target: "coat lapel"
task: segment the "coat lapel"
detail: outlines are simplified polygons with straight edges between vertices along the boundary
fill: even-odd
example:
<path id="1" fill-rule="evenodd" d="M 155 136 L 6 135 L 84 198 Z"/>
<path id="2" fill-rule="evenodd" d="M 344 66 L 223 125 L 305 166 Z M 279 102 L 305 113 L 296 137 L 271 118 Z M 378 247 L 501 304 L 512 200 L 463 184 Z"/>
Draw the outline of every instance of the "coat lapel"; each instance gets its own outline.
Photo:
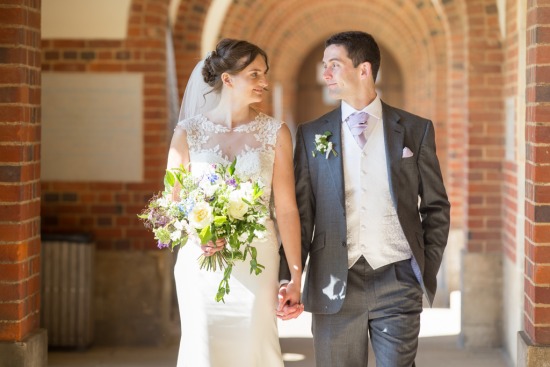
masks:
<path id="1" fill-rule="evenodd" d="M 397 193 L 399 192 L 398 183 L 398 179 L 403 148 L 404 134 L 404 127 L 399 124 L 400 117 L 394 110 L 393 108 L 382 102 L 383 117 L 384 137 L 386 145 L 387 165 L 391 196 L 395 207 L 397 210 Z"/>
<path id="2" fill-rule="evenodd" d="M 323 155 L 322 158 L 325 161 L 337 192 L 339 200 L 343 208 L 345 208 L 344 197 L 345 199 L 344 191 L 345 193 L 342 156 L 342 145 L 341 126 L 342 122 L 341 117 L 341 107 L 338 107 L 327 115 L 323 125 L 323 130 L 318 133 L 322 133 L 329 130 L 332 134 L 331 139 L 334 145 L 334 148 L 338 155 L 336 156 L 330 154 L 327 160 Z"/>

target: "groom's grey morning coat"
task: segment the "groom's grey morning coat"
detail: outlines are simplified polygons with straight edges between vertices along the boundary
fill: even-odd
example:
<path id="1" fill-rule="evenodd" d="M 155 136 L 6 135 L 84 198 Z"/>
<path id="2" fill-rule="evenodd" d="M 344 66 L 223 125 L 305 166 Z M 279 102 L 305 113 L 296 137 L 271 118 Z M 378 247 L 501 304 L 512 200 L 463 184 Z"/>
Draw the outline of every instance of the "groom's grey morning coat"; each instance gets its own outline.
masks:
<path id="1" fill-rule="evenodd" d="M 329 314 L 340 311 L 345 295 L 348 270 L 344 178 L 342 158 L 341 109 L 337 108 L 316 120 L 299 126 L 296 137 L 295 164 L 296 194 L 301 223 L 302 265 L 310 257 L 302 299 L 307 312 Z M 425 294 L 432 303 L 436 289 L 436 277 L 448 238 L 450 205 L 447 198 L 435 149 L 435 138 L 433 125 L 430 121 L 382 103 L 384 132 L 391 196 L 403 231 L 422 273 Z M 333 144 L 338 156 L 332 154 L 326 159 L 324 154 L 311 155 L 315 148 L 315 135 L 329 131 L 333 134 L 329 139 Z M 281 256 L 280 279 L 290 279 L 285 257 Z M 413 157 L 403 158 L 402 152 L 406 146 L 413 152 Z"/>

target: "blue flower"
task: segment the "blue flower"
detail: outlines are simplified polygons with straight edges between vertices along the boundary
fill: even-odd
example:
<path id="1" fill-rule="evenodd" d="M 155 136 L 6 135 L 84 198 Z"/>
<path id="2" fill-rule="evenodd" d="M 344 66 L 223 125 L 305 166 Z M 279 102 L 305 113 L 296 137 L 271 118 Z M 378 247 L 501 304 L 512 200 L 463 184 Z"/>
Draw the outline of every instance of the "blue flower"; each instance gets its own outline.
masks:
<path id="1" fill-rule="evenodd" d="M 187 198 L 184 200 L 177 206 L 180 211 L 186 216 L 192 211 L 195 204 L 194 200 L 191 198 Z"/>
<path id="2" fill-rule="evenodd" d="M 209 180 L 211 184 L 214 184 L 219 178 L 219 176 L 218 175 L 214 173 L 211 173 L 207 175 L 207 179 Z"/>

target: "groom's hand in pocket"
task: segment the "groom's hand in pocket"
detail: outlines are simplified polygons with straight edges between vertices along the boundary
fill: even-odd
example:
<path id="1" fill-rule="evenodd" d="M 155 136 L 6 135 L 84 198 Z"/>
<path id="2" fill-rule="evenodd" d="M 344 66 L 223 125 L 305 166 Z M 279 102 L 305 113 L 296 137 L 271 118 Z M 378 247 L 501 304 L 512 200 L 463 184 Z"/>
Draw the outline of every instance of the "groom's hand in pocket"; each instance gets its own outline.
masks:
<path id="1" fill-rule="evenodd" d="M 277 317 L 283 320 L 288 320 L 296 318 L 304 311 L 304 306 L 300 302 L 300 287 L 292 282 L 288 283 L 285 283 L 280 286 L 278 297 Z"/>

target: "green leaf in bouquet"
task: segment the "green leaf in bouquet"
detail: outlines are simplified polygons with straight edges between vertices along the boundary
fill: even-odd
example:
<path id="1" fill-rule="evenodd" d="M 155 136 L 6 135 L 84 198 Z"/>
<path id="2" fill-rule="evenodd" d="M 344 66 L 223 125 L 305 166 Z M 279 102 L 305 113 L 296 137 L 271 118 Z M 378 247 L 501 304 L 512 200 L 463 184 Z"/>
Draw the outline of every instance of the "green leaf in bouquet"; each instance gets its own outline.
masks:
<path id="1" fill-rule="evenodd" d="M 237 163 L 237 159 L 235 156 L 235 158 L 231 164 L 228 168 L 228 173 L 232 176 L 234 175 L 236 163 Z"/>
<path id="2" fill-rule="evenodd" d="M 263 193 L 263 191 L 261 187 L 256 183 L 253 186 L 253 196 L 254 200 L 257 200 Z"/>
<path id="3" fill-rule="evenodd" d="M 255 271 L 255 275 L 259 275 L 265 268 L 265 266 L 260 264 L 256 264 L 256 266 L 254 270 Z"/>
<path id="4" fill-rule="evenodd" d="M 181 247 L 185 246 L 188 241 L 189 236 L 184 236 L 177 242 L 179 243 L 174 243 L 173 241 L 171 249 L 173 250 L 176 246 L 177 245 L 179 245 Z"/>
<path id="5" fill-rule="evenodd" d="M 230 247 L 234 250 L 238 250 L 240 246 L 239 240 L 237 235 L 236 234 L 232 234 L 229 238 L 229 243 Z"/>
<path id="6" fill-rule="evenodd" d="M 215 216 L 214 219 L 214 223 L 216 226 L 220 226 L 226 223 L 227 221 L 227 217 L 225 216 Z"/>
<path id="7" fill-rule="evenodd" d="M 244 254 L 240 251 L 233 251 L 232 256 L 233 260 L 235 260 L 244 261 L 245 259 L 245 254 Z"/>
<path id="8" fill-rule="evenodd" d="M 205 244 L 213 238 L 212 231 L 211 232 L 211 227 L 210 225 L 204 227 L 199 234 L 200 240 L 201 240 L 201 244 Z"/>
<path id="9" fill-rule="evenodd" d="M 171 170 L 167 170 L 165 174 L 164 180 L 165 190 L 169 191 L 174 186 L 176 178 L 174 174 Z"/>
<path id="10" fill-rule="evenodd" d="M 217 295 L 216 293 L 215 299 L 218 303 L 219 302 L 221 301 L 225 303 L 224 298 L 225 295 L 230 293 L 230 289 L 229 280 L 232 270 L 232 264 L 228 264 L 227 268 L 225 269 L 223 277 L 219 285 Z"/>
<path id="11" fill-rule="evenodd" d="M 225 288 L 220 285 L 220 286 L 217 293 L 215 298 L 216 302 L 218 302 L 223 301 L 221 302 L 225 303 L 224 298 L 226 292 Z"/>
<path id="12" fill-rule="evenodd" d="M 138 218 L 143 219 L 148 219 L 149 215 L 148 217 L 148 214 L 138 214 L 138 216 L 137 214 Z"/>
<path id="13" fill-rule="evenodd" d="M 225 269 L 224 274 L 224 278 L 228 280 L 231 274 L 232 270 L 232 265 L 227 265 L 229 266 Z M 229 286 L 225 287 L 229 290 Z"/>
<path id="14" fill-rule="evenodd" d="M 254 203 L 250 201 L 243 197 L 242 200 L 242 201 L 246 203 L 247 205 L 252 206 L 254 205 Z"/>
<path id="15" fill-rule="evenodd" d="M 169 230 L 164 227 L 160 227 L 153 230 L 155 236 L 154 237 L 155 239 L 160 241 L 163 243 L 168 243 L 172 240 L 170 238 L 170 234 Z"/>
<path id="16" fill-rule="evenodd" d="M 183 185 L 183 177 L 189 174 L 189 171 L 182 165 L 176 169 L 176 178 L 178 182 L 182 185 Z"/>
<path id="17" fill-rule="evenodd" d="M 257 260 L 254 258 L 253 257 L 250 261 L 250 274 L 257 269 Z"/>

